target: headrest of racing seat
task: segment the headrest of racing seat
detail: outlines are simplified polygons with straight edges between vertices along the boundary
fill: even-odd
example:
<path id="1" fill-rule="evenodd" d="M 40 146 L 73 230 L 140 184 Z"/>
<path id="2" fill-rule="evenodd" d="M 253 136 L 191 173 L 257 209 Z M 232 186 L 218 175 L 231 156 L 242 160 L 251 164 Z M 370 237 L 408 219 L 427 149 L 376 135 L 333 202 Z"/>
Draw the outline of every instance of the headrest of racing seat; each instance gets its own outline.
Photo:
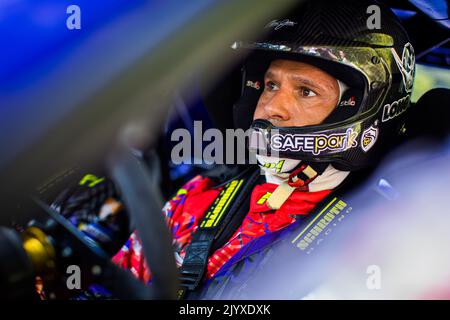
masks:
<path id="1" fill-rule="evenodd" d="M 436 88 L 428 91 L 420 97 L 416 104 L 412 106 L 406 121 L 407 137 L 409 139 L 424 136 L 436 139 L 443 139 L 450 134 L 450 89 L 442 88 Z"/>
<path id="2" fill-rule="evenodd" d="M 201 84 L 200 89 L 204 105 L 213 123 L 214 127 L 222 131 L 226 129 L 231 129 L 234 127 L 233 120 L 233 106 L 239 98 L 241 94 L 241 84 L 242 80 L 241 65 L 239 64 L 230 68 L 228 72 L 217 81 L 212 88 L 208 84 L 202 77 L 200 84 Z"/>
<path id="3" fill-rule="evenodd" d="M 269 66 L 269 62 L 258 59 L 247 59 L 241 70 L 242 75 L 241 80 L 241 95 L 235 103 L 233 107 L 233 117 L 234 127 L 246 130 L 250 127 L 253 120 L 253 114 L 254 114 L 256 105 L 264 89 L 264 75 Z"/>

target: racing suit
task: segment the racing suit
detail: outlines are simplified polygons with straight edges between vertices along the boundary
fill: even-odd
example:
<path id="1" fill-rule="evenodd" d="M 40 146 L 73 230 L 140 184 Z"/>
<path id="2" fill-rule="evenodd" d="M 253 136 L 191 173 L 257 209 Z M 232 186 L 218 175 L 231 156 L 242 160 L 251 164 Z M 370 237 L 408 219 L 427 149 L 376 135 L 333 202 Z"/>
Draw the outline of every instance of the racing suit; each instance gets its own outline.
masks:
<path id="1" fill-rule="evenodd" d="M 203 282 L 203 287 L 209 287 L 217 284 L 218 279 L 226 277 L 241 264 L 254 260 L 257 253 L 261 253 L 267 248 L 297 221 L 308 214 L 312 210 L 333 191 L 333 187 L 339 184 L 345 177 L 336 175 L 337 170 L 326 170 L 321 176 L 323 181 L 315 184 L 312 192 L 305 188 L 294 191 L 278 210 L 272 209 L 268 206 L 266 201 L 278 186 L 275 178 L 262 175 L 251 191 L 249 208 L 242 222 L 229 239 L 224 245 L 210 253 Z M 178 268 L 182 265 L 186 250 L 203 217 L 224 188 L 223 184 L 217 186 L 217 182 L 206 176 L 198 175 L 186 183 L 165 205 L 162 210 L 173 237 L 173 245 Z M 133 231 L 125 244 L 112 258 L 113 262 L 125 269 L 129 269 L 137 278 L 146 283 L 151 283 L 151 272 L 148 267 L 142 252 L 142 247 L 137 233 Z M 107 233 L 104 226 L 100 229 L 86 227 L 86 223 L 81 223 L 74 218 L 75 214 L 71 213 L 71 221 L 90 237 L 100 243 L 109 242 L 102 240 L 101 233 Z M 101 215 L 105 216 L 105 212 L 121 209 L 121 203 L 113 197 L 107 198 L 103 197 L 103 202 L 99 208 Z M 56 207 L 62 210 L 65 204 L 61 204 Z M 99 225 L 98 220 L 95 225 Z"/>

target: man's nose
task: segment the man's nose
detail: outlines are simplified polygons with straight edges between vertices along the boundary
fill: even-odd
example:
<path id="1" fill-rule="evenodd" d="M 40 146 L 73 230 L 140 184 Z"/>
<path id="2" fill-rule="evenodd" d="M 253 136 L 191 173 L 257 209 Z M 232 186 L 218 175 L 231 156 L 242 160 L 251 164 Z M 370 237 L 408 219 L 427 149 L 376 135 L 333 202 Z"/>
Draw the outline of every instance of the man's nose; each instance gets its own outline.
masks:
<path id="1" fill-rule="evenodd" d="M 282 121 L 289 121 L 290 119 L 289 106 L 291 102 L 289 97 L 287 93 L 280 90 L 273 96 L 271 98 L 265 106 L 265 110 L 266 114 L 269 119 L 267 120 Z"/>

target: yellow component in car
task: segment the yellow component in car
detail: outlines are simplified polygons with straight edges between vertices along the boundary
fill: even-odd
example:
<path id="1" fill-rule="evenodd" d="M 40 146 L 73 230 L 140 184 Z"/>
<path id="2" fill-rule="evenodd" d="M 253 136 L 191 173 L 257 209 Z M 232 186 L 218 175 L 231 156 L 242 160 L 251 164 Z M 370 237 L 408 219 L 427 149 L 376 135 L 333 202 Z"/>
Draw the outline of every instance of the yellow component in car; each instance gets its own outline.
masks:
<path id="1" fill-rule="evenodd" d="M 24 231 L 22 235 L 23 241 L 23 246 L 25 250 L 30 258 L 35 269 L 38 274 L 44 273 L 55 267 L 55 251 L 53 246 L 50 242 L 47 236 L 43 231 L 36 227 L 30 227 Z"/>

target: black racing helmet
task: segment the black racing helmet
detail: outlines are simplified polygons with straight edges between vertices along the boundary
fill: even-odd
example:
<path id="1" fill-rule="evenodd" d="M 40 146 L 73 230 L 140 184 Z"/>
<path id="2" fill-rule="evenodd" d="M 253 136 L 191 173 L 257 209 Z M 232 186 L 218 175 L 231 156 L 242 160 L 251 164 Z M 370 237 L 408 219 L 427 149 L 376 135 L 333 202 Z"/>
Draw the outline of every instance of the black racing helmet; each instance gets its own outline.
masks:
<path id="1" fill-rule="evenodd" d="M 285 16 L 267 22 L 264 27 L 267 35 L 264 39 L 256 41 L 236 41 L 231 47 L 236 50 L 246 50 L 250 52 L 243 66 L 243 80 L 242 95 L 234 107 L 234 117 L 235 127 L 246 129 L 253 128 L 250 149 L 257 153 L 312 162 L 331 163 L 336 169 L 350 171 L 359 169 L 374 163 L 402 128 L 405 114 L 409 107 L 415 69 L 414 51 L 406 32 L 392 11 L 376 1 L 356 0 L 328 1 L 315 0 L 304 2 Z M 316 66 L 343 82 L 348 86 L 335 109 L 321 124 L 301 127 L 276 127 L 266 120 L 252 120 L 258 99 L 264 89 L 264 74 L 271 62 L 277 59 L 295 60 Z"/>

